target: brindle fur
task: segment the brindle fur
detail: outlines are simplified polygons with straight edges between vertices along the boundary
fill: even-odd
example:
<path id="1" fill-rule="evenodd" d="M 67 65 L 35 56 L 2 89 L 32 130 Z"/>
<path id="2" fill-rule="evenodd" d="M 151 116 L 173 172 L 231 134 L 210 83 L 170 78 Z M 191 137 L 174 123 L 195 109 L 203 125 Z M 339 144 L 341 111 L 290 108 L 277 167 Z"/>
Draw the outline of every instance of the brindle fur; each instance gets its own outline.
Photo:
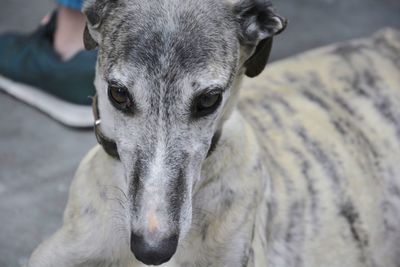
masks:
<path id="1" fill-rule="evenodd" d="M 399 84 L 400 40 L 398 32 L 390 31 L 378 35 L 373 39 L 323 49 L 287 62 L 277 63 L 258 79 L 245 81 L 239 108 L 236 104 L 240 82 L 247 68 L 256 73 L 263 69 L 263 61 L 247 63 L 261 41 L 281 31 L 285 23 L 265 1 L 165 0 L 133 1 L 123 0 L 86 1 L 85 10 L 89 20 L 86 42 L 88 48 L 99 47 L 96 81 L 102 132 L 117 143 L 120 160 L 112 159 L 99 145 L 92 149 L 82 162 L 72 183 L 63 227 L 36 249 L 29 262 L 28 267 L 104 267 L 138 267 L 144 265 L 137 261 L 130 250 L 130 231 L 134 229 L 146 232 L 146 211 L 156 206 L 160 225 L 160 233 L 179 233 L 178 251 L 163 267 L 222 266 L 237 267 L 351 266 L 400 267 L 400 97 Z M 212 86 L 224 86 L 224 101 L 217 113 L 200 122 L 193 120 L 187 112 L 187 102 L 194 92 Z M 139 112 L 124 115 L 111 106 L 107 97 L 107 82 L 110 78 L 126 85 L 134 96 Z M 213 136 L 217 133 L 221 135 L 212 152 L 207 156 Z M 254 20 L 253 14 L 265 14 L 267 19 Z"/>

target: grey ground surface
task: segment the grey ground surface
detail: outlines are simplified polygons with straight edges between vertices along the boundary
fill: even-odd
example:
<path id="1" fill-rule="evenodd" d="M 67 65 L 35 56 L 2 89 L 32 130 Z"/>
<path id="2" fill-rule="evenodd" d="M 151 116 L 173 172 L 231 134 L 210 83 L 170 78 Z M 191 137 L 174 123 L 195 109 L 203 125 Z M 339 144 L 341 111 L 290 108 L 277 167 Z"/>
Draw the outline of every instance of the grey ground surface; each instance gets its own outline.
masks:
<path id="1" fill-rule="evenodd" d="M 81 158 L 96 141 L 91 131 L 76 131 L 62 126 L 41 113 L 0 92 L 0 267 L 8 267 L 21 266 L 37 244 L 56 230 L 61 224 L 62 214 L 67 198 L 69 184 Z M 287 31 L 276 40 L 272 58 L 274 60 L 290 56 L 315 47 L 352 38 L 368 36 L 378 29 L 388 26 L 400 28 L 400 1 L 396 0 L 276 0 L 275 3 L 282 15 L 289 18 L 290 24 Z M 54 8 L 54 3 L 50 0 L 25 1 L 21 0 L 0 0 L 0 32 L 11 30 L 29 31 L 35 28 L 42 16 Z"/>

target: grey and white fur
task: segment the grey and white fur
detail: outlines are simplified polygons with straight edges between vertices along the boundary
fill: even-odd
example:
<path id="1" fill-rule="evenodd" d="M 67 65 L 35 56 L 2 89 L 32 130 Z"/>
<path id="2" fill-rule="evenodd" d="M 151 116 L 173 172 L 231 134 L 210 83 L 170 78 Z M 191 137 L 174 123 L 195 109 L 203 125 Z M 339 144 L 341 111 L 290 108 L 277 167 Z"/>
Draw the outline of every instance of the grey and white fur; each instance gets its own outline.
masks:
<path id="1" fill-rule="evenodd" d="M 241 81 L 244 76 L 256 76 L 264 69 L 269 52 L 271 37 L 283 31 L 287 21 L 277 14 L 268 0 L 86 0 L 83 10 L 89 20 L 84 43 L 88 49 L 98 49 L 98 57 L 95 84 L 97 91 L 102 133 L 117 144 L 119 159 L 112 158 L 99 146 L 95 147 L 82 162 L 73 181 L 62 228 L 36 249 L 28 263 L 28 267 L 132 267 L 162 264 L 167 267 L 184 267 L 227 266 L 231 267 L 350 266 L 380 266 L 391 267 L 400 266 L 400 257 L 389 259 L 387 265 L 355 257 L 352 242 L 333 264 L 315 265 L 306 260 L 310 255 L 301 253 L 299 243 L 311 241 L 316 233 L 305 231 L 302 213 L 305 209 L 301 201 L 287 209 L 287 217 L 277 212 L 279 201 L 289 201 L 291 197 L 288 193 L 274 191 L 281 187 L 270 174 L 263 147 L 259 145 L 258 136 L 236 107 Z M 197 114 L 196 105 L 199 96 L 210 93 L 219 94 L 220 102 L 208 115 Z M 110 87 L 127 89 L 130 106 L 121 108 L 110 99 Z M 354 208 L 349 201 L 343 217 L 354 221 L 352 231 L 359 234 Z M 292 231 L 286 236 L 278 236 L 290 221 Z M 332 246 L 335 242 L 328 241 L 320 247 Z"/>

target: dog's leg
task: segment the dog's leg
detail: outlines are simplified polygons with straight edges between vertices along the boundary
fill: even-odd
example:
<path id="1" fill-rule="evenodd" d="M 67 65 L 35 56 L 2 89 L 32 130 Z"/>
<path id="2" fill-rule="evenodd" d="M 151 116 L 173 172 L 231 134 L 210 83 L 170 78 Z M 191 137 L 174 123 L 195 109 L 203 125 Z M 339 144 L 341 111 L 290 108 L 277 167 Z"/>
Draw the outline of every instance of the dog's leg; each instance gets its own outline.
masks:
<path id="1" fill-rule="evenodd" d="M 78 237 L 72 238 L 68 232 L 68 227 L 64 226 L 64 227 L 54 234 L 51 238 L 47 240 L 38 247 L 32 255 L 27 266 L 28 267 L 50 267 L 57 266 L 62 267 L 79 266 L 80 263 L 86 261 L 86 257 L 84 254 L 82 244 L 84 244 L 82 237 Z"/>
<path id="2" fill-rule="evenodd" d="M 91 233 L 76 235 L 71 233 L 76 230 L 74 226 L 64 226 L 63 228 L 56 232 L 53 236 L 38 247 L 32 255 L 27 266 L 28 267 L 110 267 L 135 266 L 136 260 L 131 257 L 130 258 L 128 253 L 120 257 L 116 256 L 123 253 L 114 253 L 117 255 L 113 255 L 112 246 L 112 240 L 109 241 L 101 236 L 103 234 L 101 229 L 97 229 L 98 231 L 89 230 L 93 232 Z M 129 265 L 124 262 L 129 262 L 134 265 Z M 129 248 L 128 244 L 125 245 Z"/>

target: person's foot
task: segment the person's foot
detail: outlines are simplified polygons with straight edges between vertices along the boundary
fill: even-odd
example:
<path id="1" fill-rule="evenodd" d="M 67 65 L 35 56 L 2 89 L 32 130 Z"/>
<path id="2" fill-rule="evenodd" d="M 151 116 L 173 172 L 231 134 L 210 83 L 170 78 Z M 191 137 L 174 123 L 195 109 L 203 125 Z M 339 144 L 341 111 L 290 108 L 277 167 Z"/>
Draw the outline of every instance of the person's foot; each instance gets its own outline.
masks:
<path id="1" fill-rule="evenodd" d="M 95 92 L 93 84 L 95 70 L 96 52 L 83 51 L 82 34 L 79 33 L 80 37 L 69 44 L 64 46 L 55 44 L 57 22 L 61 19 L 54 13 L 48 23 L 42 26 L 31 35 L 7 34 L 0 35 L 0 88 L 17 98 L 22 100 L 38 108 L 66 125 L 78 127 L 87 127 L 92 125 L 92 117 L 90 108 L 91 100 L 89 96 L 93 96 Z"/>

